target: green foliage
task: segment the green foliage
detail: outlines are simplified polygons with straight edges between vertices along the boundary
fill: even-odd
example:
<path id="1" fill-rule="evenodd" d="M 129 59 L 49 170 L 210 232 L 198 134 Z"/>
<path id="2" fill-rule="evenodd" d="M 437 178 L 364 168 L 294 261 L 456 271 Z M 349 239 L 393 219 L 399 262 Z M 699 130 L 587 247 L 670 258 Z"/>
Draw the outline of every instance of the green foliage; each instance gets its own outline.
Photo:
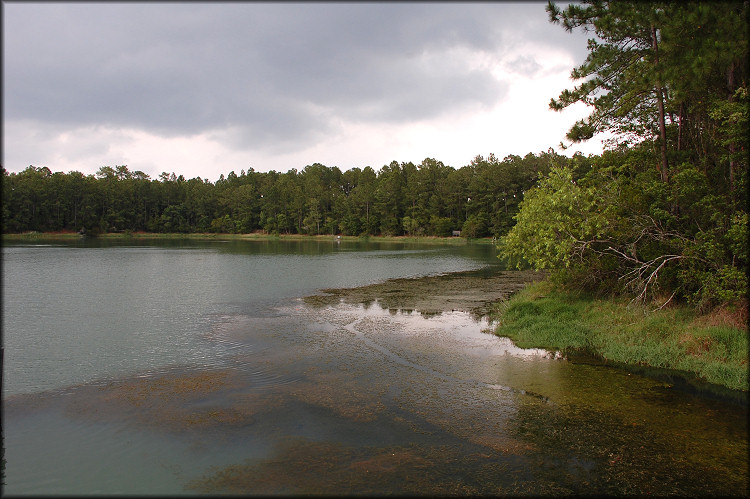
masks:
<path id="1" fill-rule="evenodd" d="M 600 245 L 606 242 L 603 238 L 611 224 L 609 213 L 603 206 L 600 192 L 590 187 L 581 186 L 573 180 L 573 171 L 567 167 L 553 167 L 548 176 L 541 179 L 539 185 L 526 193 L 521 209 L 515 218 L 517 222 L 511 231 L 501 239 L 500 248 L 502 255 L 520 269 L 526 263 L 538 270 L 547 269 L 569 268 L 573 265 L 584 265 L 587 254 L 587 249 L 593 245 Z"/>
<path id="2" fill-rule="evenodd" d="M 552 23 L 561 23 L 568 32 L 580 27 L 588 31 L 594 31 L 598 37 L 589 39 L 589 54 L 585 62 L 573 70 L 571 78 L 584 81 L 572 90 L 563 90 L 558 100 L 553 99 L 550 103 L 550 108 L 559 111 L 577 102 L 583 102 L 596 108 L 587 119 L 578 121 L 571 129 L 567 136 L 574 143 L 588 139 L 601 130 L 612 130 L 622 133 L 635 133 L 640 136 L 653 131 L 648 115 L 655 101 L 644 99 L 640 96 L 654 92 L 658 86 L 655 71 L 656 61 L 652 46 L 651 26 L 659 15 L 661 7 L 654 4 L 636 4 L 628 2 L 612 2 L 592 1 L 577 5 L 571 5 L 562 11 L 550 2 L 547 9 Z"/>
<path id="3" fill-rule="evenodd" d="M 565 286 L 599 292 L 628 293 L 644 302 L 659 296 L 683 298 L 704 310 L 725 302 L 745 299 L 747 284 L 747 212 L 733 209 L 732 196 L 705 172 L 689 164 L 683 164 L 669 184 L 663 183 L 656 172 L 628 161 L 626 157 L 609 155 L 594 163 L 588 174 L 578 182 L 573 181 L 573 172 L 568 168 L 555 168 L 527 193 L 516 218 L 517 223 L 500 241 L 500 255 L 521 269 L 524 265 L 552 271 L 551 279 Z"/>
<path id="4" fill-rule="evenodd" d="M 668 4 L 585 1 L 562 10 L 549 4 L 550 21 L 561 24 L 569 31 L 579 27 L 596 32 L 597 38 L 589 41 L 589 55 L 583 65 L 573 70 L 572 78 L 583 82 L 572 90 L 565 90 L 550 106 L 558 110 L 579 101 L 594 107 L 590 117 L 574 126 L 568 137 L 581 141 L 604 129 L 615 133 L 617 147 L 583 165 L 578 160 L 563 167 L 553 167 L 525 197 L 512 229 L 500 241 L 501 254 L 513 264 L 551 270 L 551 280 L 569 289 L 582 289 L 602 294 L 624 293 L 645 303 L 659 298 L 661 305 L 674 299 L 687 301 L 703 311 L 724 303 L 747 300 L 747 215 L 740 203 L 747 199 L 746 177 L 747 165 L 747 24 L 747 3 L 720 3 L 715 10 L 694 2 Z"/>
<path id="5" fill-rule="evenodd" d="M 745 265 L 748 263 L 748 214 L 744 211 L 740 210 L 733 215 L 729 229 L 727 230 L 726 237 L 727 244 L 733 256 L 733 260 Z"/>
<path id="6" fill-rule="evenodd" d="M 430 229 L 430 233 L 436 236 L 446 237 L 451 236 L 452 232 L 453 223 L 453 219 L 449 217 L 440 217 L 435 215 L 431 215 L 429 225 Z"/>
<path id="7" fill-rule="evenodd" d="M 488 221 L 485 213 L 471 214 L 468 219 L 464 223 L 462 227 L 462 236 L 469 238 L 473 238 L 482 237 L 486 235 L 488 231 Z"/>

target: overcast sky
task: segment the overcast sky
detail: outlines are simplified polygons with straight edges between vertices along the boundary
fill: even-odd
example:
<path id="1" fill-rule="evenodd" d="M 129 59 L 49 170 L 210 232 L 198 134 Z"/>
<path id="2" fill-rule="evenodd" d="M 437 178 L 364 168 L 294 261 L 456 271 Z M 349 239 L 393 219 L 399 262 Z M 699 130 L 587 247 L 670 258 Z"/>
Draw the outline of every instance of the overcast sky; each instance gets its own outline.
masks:
<path id="1" fill-rule="evenodd" d="M 249 169 L 284 172 L 316 162 L 345 169 L 369 166 L 377 169 L 393 161 L 419 163 L 428 156 L 459 169 L 477 156 L 537 153 L 558 145 L 571 125 L 591 111 L 579 104 L 559 114 L 548 109 L 549 100 L 571 85 L 570 70 L 586 58 L 586 34 L 569 32 L 548 22 L 544 2 L 498 3 L 80 3 L 3 3 L 3 167 L 19 172 L 29 165 L 49 167 L 53 171 L 94 173 L 102 166 L 128 165 L 131 171 L 140 170 L 155 178 L 163 171 L 215 180 L 222 174 Z M 596 140 L 560 153 L 600 153 L 602 144 Z"/>

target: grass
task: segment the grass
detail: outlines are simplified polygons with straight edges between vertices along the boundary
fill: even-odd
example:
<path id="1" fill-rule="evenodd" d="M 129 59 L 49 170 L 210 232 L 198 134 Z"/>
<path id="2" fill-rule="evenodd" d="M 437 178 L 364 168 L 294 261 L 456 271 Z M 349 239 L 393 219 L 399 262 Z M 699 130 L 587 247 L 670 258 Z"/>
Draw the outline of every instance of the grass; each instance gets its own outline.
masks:
<path id="1" fill-rule="evenodd" d="M 547 280 L 530 285 L 506 302 L 498 304 L 493 314 L 498 323 L 496 334 L 512 339 L 519 347 L 556 349 L 569 352 L 582 349 L 611 362 L 677 370 L 692 374 L 703 380 L 735 390 L 748 391 L 748 333 L 741 312 L 724 309 L 707 316 L 698 316 L 689 308 L 676 305 L 657 310 L 616 299 L 594 299 L 556 290 Z"/>

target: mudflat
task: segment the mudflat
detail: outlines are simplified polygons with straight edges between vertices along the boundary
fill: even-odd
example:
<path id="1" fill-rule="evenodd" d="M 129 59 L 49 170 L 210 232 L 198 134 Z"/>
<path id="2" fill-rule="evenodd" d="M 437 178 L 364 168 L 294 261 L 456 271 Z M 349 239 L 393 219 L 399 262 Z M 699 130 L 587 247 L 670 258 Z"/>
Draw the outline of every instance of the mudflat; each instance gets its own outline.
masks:
<path id="1" fill-rule="evenodd" d="M 417 311 L 425 316 L 436 315 L 443 312 L 460 311 L 470 313 L 476 317 L 481 317 L 487 315 L 493 303 L 504 300 L 530 283 L 542 279 L 544 274 L 532 271 L 491 271 L 481 270 L 412 278 L 400 278 L 355 288 L 322 289 L 319 294 L 305 297 L 305 302 L 314 307 L 330 306 L 340 303 L 369 305 L 376 303 L 382 308 L 397 311 Z"/>

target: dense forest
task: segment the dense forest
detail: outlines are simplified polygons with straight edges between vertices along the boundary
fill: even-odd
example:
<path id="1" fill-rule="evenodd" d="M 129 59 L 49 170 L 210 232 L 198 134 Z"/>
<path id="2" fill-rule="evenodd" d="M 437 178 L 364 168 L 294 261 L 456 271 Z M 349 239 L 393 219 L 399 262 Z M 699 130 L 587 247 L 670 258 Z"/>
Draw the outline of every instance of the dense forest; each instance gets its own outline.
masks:
<path id="1" fill-rule="evenodd" d="M 96 174 L 51 172 L 49 168 L 30 166 L 20 173 L 3 172 L 3 231 L 11 233 L 30 231 L 84 231 L 88 234 L 117 231 L 250 233 L 256 231 L 279 234 L 410 235 L 450 236 L 455 229 L 468 237 L 500 236 L 508 231 L 525 192 L 555 165 L 585 172 L 591 161 L 579 154 L 569 158 L 551 151 L 510 157 L 500 161 L 491 154 L 486 159 L 479 155 L 468 165 L 457 170 L 429 157 L 419 164 L 391 162 L 377 171 L 370 167 L 352 169 L 345 171 L 317 163 L 284 173 L 245 171 L 223 175 L 215 183 L 199 178 L 187 180 L 180 175 L 163 173 L 156 180 L 139 171 L 131 172 L 127 166 L 102 166 Z"/>
<path id="2" fill-rule="evenodd" d="M 449 235 L 459 229 L 465 237 L 499 236 L 502 256 L 515 265 L 549 270 L 552 279 L 563 285 L 594 292 L 623 292 L 642 300 L 685 300 L 700 308 L 746 301 L 748 250 L 747 232 L 748 98 L 747 88 L 748 2 L 611 2 L 595 0 L 560 8 L 550 2 L 547 9 L 551 21 L 569 31 L 581 29 L 594 35 L 588 40 L 588 58 L 570 75 L 578 85 L 551 99 L 550 108 L 558 111 L 581 101 L 592 108 L 591 114 L 573 126 L 566 137 L 572 142 L 584 141 L 605 130 L 615 137 L 601 156 L 563 156 L 552 151 L 499 158 L 477 156 L 470 164 L 457 169 L 429 157 L 420 164 L 393 162 L 377 170 L 368 166 L 345 171 L 316 163 L 287 173 L 243 171 L 222 176 L 217 182 L 162 173 L 157 180 L 125 166 L 104 166 L 94 175 L 52 172 L 48 168 L 31 166 L 19 173 L 3 172 L 2 226 L 4 232 L 83 230 L 90 234 L 112 231 L 247 233 L 251 232 L 320 234 Z"/>

